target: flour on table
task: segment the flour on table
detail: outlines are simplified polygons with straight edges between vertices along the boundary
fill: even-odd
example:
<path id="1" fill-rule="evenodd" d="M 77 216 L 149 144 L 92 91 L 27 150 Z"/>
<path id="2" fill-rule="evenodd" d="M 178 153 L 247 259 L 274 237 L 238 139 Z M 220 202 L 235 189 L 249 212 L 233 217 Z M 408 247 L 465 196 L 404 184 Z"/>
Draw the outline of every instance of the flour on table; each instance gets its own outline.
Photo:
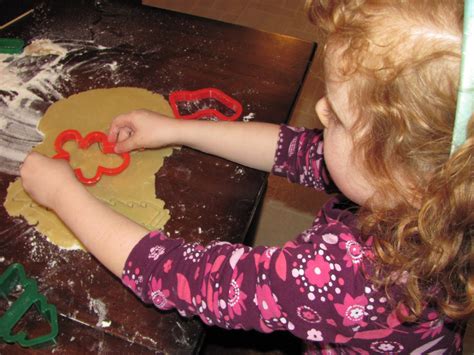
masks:
<path id="1" fill-rule="evenodd" d="M 80 66 L 89 65 L 95 59 L 91 57 L 81 58 L 83 53 L 89 51 L 108 51 L 106 47 L 98 46 L 88 42 L 60 41 L 52 41 L 48 39 L 38 39 L 26 46 L 22 54 L 0 54 L 0 172 L 9 174 L 18 175 L 19 165 L 24 159 L 31 148 L 43 140 L 43 135 L 38 131 L 37 126 L 44 110 L 53 103 L 63 98 L 61 89 L 68 86 L 72 72 Z M 106 61 L 102 58 L 101 64 L 112 72 L 117 70 L 118 65 L 117 61 Z"/>
<path id="2" fill-rule="evenodd" d="M 243 118 L 243 122 L 248 122 L 253 119 L 255 118 L 255 113 L 251 112 L 253 113 L 250 113 L 244 116 Z"/>

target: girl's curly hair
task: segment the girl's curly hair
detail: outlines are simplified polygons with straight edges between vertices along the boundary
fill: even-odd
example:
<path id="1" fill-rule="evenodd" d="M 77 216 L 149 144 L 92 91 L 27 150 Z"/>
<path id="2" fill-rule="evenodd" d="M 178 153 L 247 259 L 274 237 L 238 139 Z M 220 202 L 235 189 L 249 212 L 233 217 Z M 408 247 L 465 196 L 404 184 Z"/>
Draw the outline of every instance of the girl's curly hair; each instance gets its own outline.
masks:
<path id="1" fill-rule="evenodd" d="M 376 188 L 376 193 L 359 212 L 360 227 L 365 237 L 374 236 L 375 270 L 371 278 L 377 287 L 383 288 L 400 309 L 409 309 L 401 316 L 406 320 L 416 320 L 427 304 L 435 305 L 441 313 L 453 319 L 465 319 L 474 314 L 474 245 L 473 240 L 474 182 L 474 121 L 471 116 L 465 143 L 450 157 L 450 148 L 455 115 L 461 52 L 463 13 L 463 2 L 452 0 L 315 0 L 308 3 L 310 17 L 326 36 L 326 62 L 336 48 L 338 63 L 330 62 L 349 83 L 351 103 L 358 113 L 353 130 L 355 157 L 362 165 Z M 383 207 L 376 201 L 384 201 Z"/>

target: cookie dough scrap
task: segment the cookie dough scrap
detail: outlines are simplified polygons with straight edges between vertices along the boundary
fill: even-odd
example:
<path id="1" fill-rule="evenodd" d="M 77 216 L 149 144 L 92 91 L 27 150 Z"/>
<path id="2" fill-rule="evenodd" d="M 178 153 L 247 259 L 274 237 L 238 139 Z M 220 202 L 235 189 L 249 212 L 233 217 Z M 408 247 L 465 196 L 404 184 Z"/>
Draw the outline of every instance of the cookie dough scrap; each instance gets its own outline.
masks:
<path id="1" fill-rule="evenodd" d="M 151 92 L 144 89 L 124 87 L 125 88 L 101 89 L 89 90 L 59 101 L 51 105 L 39 123 L 38 128 L 44 135 L 44 141 L 32 150 L 51 157 L 55 155 L 54 142 L 58 134 L 67 129 L 77 129 L 83 136 L 92 131 L 107 131 L 113 118 L 121 114 L 137 109 L 147 109 L 173 117 L 171 108 L 163 96 Z M 103 175 L 98 184 L 86 187 L 92 194 L 118 212 L 149 229 L 162 229 L 169 218 L 169 211 L 165 209 L 165 203 L 155 197 L 155 173 L 161 168 L 165 157 L 171 155 L 172 148 L 149 150 L 131 153 L 131 161 L 129 167 L 119 175 L 113 176 Z M 22 188 L 21 182 L 18 178 L 8 188 L 4 206 L 11 217 L 22 216 L 51 242 L 64 249 L 84 249 L 82 244 L 54 213 L 35 203 Z M 102 160 L 98 162 L 101 153 L 98 148 L 90 147 L 90 151 L 80 151 L 75 144 L 68 142 L 65 148 L 71 155 L 71 165 L 81 166 L 85 175 L 93 173 L 98 165 L 115 166 L 121 158 L 113 155 L 102 156 Z"/>

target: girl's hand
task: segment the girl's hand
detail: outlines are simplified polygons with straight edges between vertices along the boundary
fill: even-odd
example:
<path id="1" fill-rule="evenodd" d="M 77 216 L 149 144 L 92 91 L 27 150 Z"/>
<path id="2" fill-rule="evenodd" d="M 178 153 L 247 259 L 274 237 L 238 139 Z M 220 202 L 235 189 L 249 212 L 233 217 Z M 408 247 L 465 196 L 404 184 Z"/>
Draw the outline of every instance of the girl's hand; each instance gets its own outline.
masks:
<path id="1" fill-rule="evenodd" d="M 53 210 L 64 223 L 84 245 L 86 249 L 90 252 L 117 276 L 121 276 L 123 266 L 132 249 L 148 231 L 142 226 L 119 214 L 93 196 L 88 191 L 76 178 L 72 169 L 65 160 L 57 160 L 49 158 L 37 153 L 30 153 L 25 160 L 20 170 L 23 186 L 30 196 L 38 203 Z"/>
<path id="2" fill-rule="evenodd" d="M 148 110 L 137 110 L 129 113 L 117 116 L 113 121 L 109 130 L 108 138 L 109 142 L 116 143 L 115 152 L 120 153 L 127 152 L 132 150 L 146 148 L 156 148 L 176 143 L 177 134 L 176 132 L 177 124 L 176 120 Z"/>
<path id="3" fill-rule="evenodd" d="M 31 152 L 26 158 L 20 170 L 23 186 L 26 192 L 38 203 L 50 209 L 54 210 L 60 196 L 62 195 L 64 191 L 74 184 L 80 184 L 77 180 L 72 169 L 66 160 L 61 160 L 52 159 L 35 152 Z"/>

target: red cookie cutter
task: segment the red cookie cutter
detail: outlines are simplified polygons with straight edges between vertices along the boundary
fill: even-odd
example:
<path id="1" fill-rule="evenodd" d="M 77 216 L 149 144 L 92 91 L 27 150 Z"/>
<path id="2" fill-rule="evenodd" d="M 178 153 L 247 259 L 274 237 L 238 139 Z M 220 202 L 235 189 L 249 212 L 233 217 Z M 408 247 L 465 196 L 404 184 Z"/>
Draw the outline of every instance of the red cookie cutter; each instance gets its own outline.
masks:
<path id="1" fill-rule="evenodd" d="M 227 121 L 234 121 L 238 119 L 243 112 L 242 105 L 236 100 L 232 98 L 220 90 L 215 88 L 207 88 L 194 91 L 175 91 L 169 94 L 169 100 L 174 114 L 176 118 L 187 119 L 189 120 L 212 116 L 216 117 L 220 120 Z M 207 99 L 212 99 L 216 100 L 234 113 L 229 116 L 214 108 L 200 109 L 190 114 L 181 114 L 178 105 L 181 102 L 192 102 Z"/>
<path id="2" fill-rule="evenodd" d="M 87 185 L 92 185 L 98 182 L 101 178 L 102 174 L 111 175 L 117 175 L 127 168 L 130 162 L 130 156 L 128 152 L 119 154 L 114 151 L 115 144 L 108 141 L 106 133 L 96 131 L 88 133 L 85 137 L 82 137 L 79 131 L 70 129 L 62 132 L 58 135 L 55 141 L 55 149 L 57 154 L 52 157 L 55 159 L 64 159 L 70 162 L 70 154 L 63 149 L 63 145 L 67 142 L 72 140 L 77 142 L 80 149 L 86 149 L 95 143 L 99 143 L 101 147 L 102 152 L 106 154 L 116 154 L 122 157 L 123 161 L 121 165 L 114 168 L 110 168 L 102 166 L 98 166 L 95 176 L 87 179 L 83 174 L 81 168 L 74 169 L 75 174 L 79 181 Z"/>

